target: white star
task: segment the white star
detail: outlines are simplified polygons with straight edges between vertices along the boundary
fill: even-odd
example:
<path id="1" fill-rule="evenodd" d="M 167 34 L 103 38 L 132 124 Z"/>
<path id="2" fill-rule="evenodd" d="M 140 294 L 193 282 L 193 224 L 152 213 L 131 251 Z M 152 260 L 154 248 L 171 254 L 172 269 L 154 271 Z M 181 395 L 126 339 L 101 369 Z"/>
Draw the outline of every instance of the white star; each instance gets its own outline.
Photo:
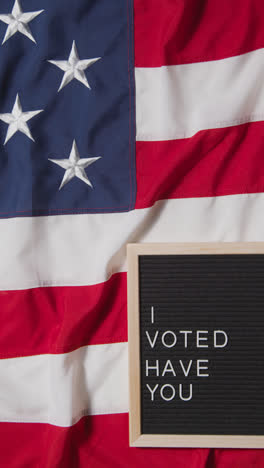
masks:
<path id="1" fill-rule="evenodd" d="M 97 61 L 101 59 L 101 57 L 96 57 L 98 58 L 80 60 L 76 46 L 75 41 L 73 41 L 71 51 L 68 60 L 57 60 L 59 61 L 52 60 L 48 60 L 49 63 L 53 64 L 65 72 L 62 81 L 58 90 L 58 92 L 65 86 L 70 83 L 74 79 L 76 79 L 90 89 L 91 89 L 86 77 L 84 71 L 85 70 Z"/>
<path id="2" fill-rule="evenodd" d="M 102 157 L 84 158 L 80 159 L 78 148 L 74 139 L 69 159 L 48 159 L 52 162 L 56 164 L 65 169 L 65 173 L 59 188 L 59 190 L 72 179 L 76 177 L 84 182 L 92 188 L 93 187 L 84 169 Z"/>
<path id="3" fill-rule="evenodd" d="M 9 125 L 8 128 L 4 144 L 6 144 L 11 137 L 18 131 L 22 132 L 29 138 L 34 141 L 35 141 L 31 134 L 30 130 L 26 122 L 28 121 L 38 114 L 44 110 L 40 110 L 24 112 L 23 113 L 18 93 L 11 113 L 6 113 L 0 114 L 0 120 L 1 120 Z"/>
<path id="4" fill-rule="evenodd" d="M 11 37 L 17 32 L 19 32 L 23 34 L 36 43 L 34 38 L 31 33 L 28 23 L 44 11 L 45 10 L 41 10 L 33 12 L 29 12 L 23 13 L 20 4 L 20 0 L 15 0 L 13 8 L 11 14 L 0 14 L 0 21 L 1 21 L 8 25 L 5 36 L 2 43 L 3 44 Z"/>

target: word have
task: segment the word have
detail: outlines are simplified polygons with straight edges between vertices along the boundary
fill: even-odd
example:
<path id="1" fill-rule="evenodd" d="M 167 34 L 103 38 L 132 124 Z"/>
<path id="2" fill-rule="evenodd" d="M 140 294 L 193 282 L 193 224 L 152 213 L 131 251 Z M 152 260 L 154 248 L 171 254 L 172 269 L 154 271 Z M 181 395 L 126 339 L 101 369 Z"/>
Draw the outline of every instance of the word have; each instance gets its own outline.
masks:
<path id="1" fill-rule="evenodd" d="M 167 360 L 164 365 L 160 365 L 160 361 L 156 358 L 155 365 L 150 365 L 148 358 L 146 361 L 146 377 L 150 377 L 150 371 L 152 371 L 151 375 L 153 378 L 153 371 L 156 377 L 165 376 L 169 375 L 176 377 L 177 373 L 176 372 L 176 368 L 178 365 L 178 369 L 182 373 L 184 377 L 188 377 L 192 367 L 193 367 L 193 360 L 188 360 L 185 365 L 181 359 L 172 364 L 171 360 Z M 196 372 L 196 377 L 209 377 L 208 371 L 208 366 L 209 362 L 208 359 L 198 359 L 195 366 Z"/>

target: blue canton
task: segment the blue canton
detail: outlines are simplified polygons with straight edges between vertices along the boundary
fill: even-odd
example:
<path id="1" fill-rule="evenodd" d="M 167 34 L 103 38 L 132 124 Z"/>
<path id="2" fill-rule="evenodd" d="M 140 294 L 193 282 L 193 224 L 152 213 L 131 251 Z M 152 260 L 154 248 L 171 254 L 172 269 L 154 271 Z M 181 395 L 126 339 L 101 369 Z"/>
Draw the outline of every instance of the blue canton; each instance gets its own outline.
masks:
<path id="1" fill-rule="evenodd" d="M 0 217 L 32 216 L 79 213 L 95 213 L 128 211 L 134 208 L 136 192 L 135 159 L 135 108 L 133 37 L 133 0 L 1 0 L 0 7 Z"/>

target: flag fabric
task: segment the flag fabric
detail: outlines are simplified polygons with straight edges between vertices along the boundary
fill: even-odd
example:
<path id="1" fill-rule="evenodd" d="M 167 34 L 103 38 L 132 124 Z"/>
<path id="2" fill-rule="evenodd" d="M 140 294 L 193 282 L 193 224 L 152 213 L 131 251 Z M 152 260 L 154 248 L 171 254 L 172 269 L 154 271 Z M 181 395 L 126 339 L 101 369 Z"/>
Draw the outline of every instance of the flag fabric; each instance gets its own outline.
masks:
<path id="1" fill-rule="evenodd" d="M 0 466 L 12 468 L 100 468 L 173 466 L 179 468 L 264 468 L 263 450 L 158 449 L 129 448 L 128 437 L 127 307 L 126 302 L 126 243 L 131 242 L 219 241 L 260 241 L 264 239 L 264 137 L 264 3 L 260 0 L 74 0 L 0 0 L 0 11 L 0 347 Z"/>

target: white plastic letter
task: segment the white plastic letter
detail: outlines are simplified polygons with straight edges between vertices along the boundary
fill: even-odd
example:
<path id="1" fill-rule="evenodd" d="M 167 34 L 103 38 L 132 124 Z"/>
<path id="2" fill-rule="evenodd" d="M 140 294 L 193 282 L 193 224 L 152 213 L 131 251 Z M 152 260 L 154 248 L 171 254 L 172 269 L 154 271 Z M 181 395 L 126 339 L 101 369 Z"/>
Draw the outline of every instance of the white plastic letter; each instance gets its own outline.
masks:
<path id="1" fill-rule="evenodd" d="M 200 377 L 207 377 L 210 375 L 208 374 L 201 374 L 200 371 L 203 370 L 208 370 L 208 362 L 210 361 L 206 360 L 197 360 L 197 376 Z M 207 363 L 207 366 L 202 366 L 201 363 Z"/>
<path id="2" fill-rule="evenodd" d="M 146 331 L 146 335 L 148 339 L 149 343 L 152 349 L 153 348 L 154 348 L 159 332 L 157 330 L 154 337 L 152 341 L 151 339 L 148 331 Z"/>
<path id="3" fill-rule="evenodd" d="M 197 331 L 196 335 L 197 339 L 197 347 L 200 348 L 207 348 L 208 346 L 208 344 L 200 344 L 201 341 L 206 341 L 208 340 L 207 336 L 205 337 L 201 337 L 200 335 L 201 333 L 208 334 L 208 331 Z"/>
<path id="4" fill-rule="evenodd" d="M 182 392 L 182 384 L 179 384 L 179 395 L 180 399 L 184 401 L 188 401 L 192 399 L 192 384 L 189 384 L 189 396 L 187 397 L 183 397 Z"/>
<path id="5" fill-rule="evenodd" d="M 214 333 L 214 347 L 217 348 L 223 348 L 227 345 L 228 341 L 228 337 L 225 331 L 221 330 L 215 330 Z M 217 335 L 221 335 L 220 334 L 224 335 L 224 343 L 220 344 L 217 344 Z"/>
<path id="6" fill-rule="evenodd" d="M 162 338 L 162 342 L 165 347 L 170 348 L 174 346 L 175 346 L 176 342 L 177 342 L 177 338 L 175 333 L 171 331 L 167 331 L 163 333 Z M 172 335 L 173 339 L 172 343 L 170 344 L 166 344 L 165 341 L 165 336 L 167 336 L 168 335 Z"/>
<path id="7" fill-rule="evenodd" d="M 188 377 L 188 375 L 190 371 L 192 364 L 193 361 L 191 360 L 189 360 L 189 365 L 188 363 L 187 371 L 185 368 L 183 362 L 182 364 L 182 360 L 179 360 L 179 362 L 183 371 L 185 377 Z"/>
<path id="8" fill-rule="evenodd" d="M 159 376 L 159 362 L 160 361 L 156 360 L 156 366 L 149 366 L 148 361 L 147 359 L 146 361 L 146 375 L 148 378 L 149 374 L 149 370 L 155 370 L 156 372 L 156 376 Z"/>
<path id="9" fill-rule="evenodd" d="M 155 384 L 157 385 L 153 388 L 155 389 L 151 389 L 151 388 L 147 383 L 146 386 L 149 390 L 151 394 L 151 401 L 154 401 L 154 394 L 158 387 L 158 384 Z"/>
<path id="10" fill-rule="evenodd" d="M 154 321 L 154 306 L 151 306 L 151 322 L 153 325 Z"/>
<path id="11" fill-rule="evenodd" d="M 188 330 L 182 330 L 184 331 L 180 331 L 179 333 L 184 334 L 184 347 L 187 348 L 188 346 L 188 334 L 192 334 L 192 331 Z"/>
<path id="12" fill-rule="evenodd" d="M 170 360 L 167 360 L 163 370 L 162 375 L 163 376 L 166 374 L 164 373 L 170 372 L 174 375 L 172 376 L 176 376 L 176 373 L 174 369 Z"/>
<path id="13" fill-rule="evenodd" d="M 167 401 L 171 401 L 175 396 L 175 389 L 172 385 L 168 384 L 166 384 L 162 386 L 160 390 L 160 394 L 163 399 L 163 400 Z M 163 392 L 165 388 L 170 388 L 172 391 L 172 393 L 170 397 L 165 397 Z"/>

